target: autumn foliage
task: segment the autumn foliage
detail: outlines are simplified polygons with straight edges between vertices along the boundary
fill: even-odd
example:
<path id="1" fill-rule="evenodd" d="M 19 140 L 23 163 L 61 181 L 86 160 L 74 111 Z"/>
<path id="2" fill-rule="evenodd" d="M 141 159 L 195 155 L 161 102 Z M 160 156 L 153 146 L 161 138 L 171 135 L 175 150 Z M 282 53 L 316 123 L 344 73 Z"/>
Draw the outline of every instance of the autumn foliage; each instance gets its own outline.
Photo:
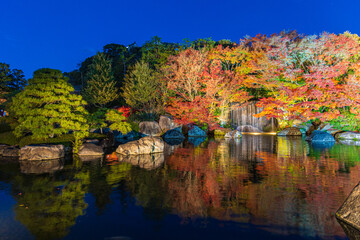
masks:
<path id="1" fill-rule="evenodd" d="M 320 35 L 308 36 L 299 35 L 295 30 L 288 33 L 284 32 L 267 37 L 263 35 L 242 39 L 239 44 L 223 46 L 219 45 L 209 48 L 188 48 L 169 58 L 167 65 L 163 69 L 163 75 L 167 84 L 168 94 L 166 111 L 173 115 L 181 123 L 208 123 L 211 128 L 215 128 L 225 122 L 230 109 L 251 99 L 259 100 L 258 106 L 265 108 L 258 116 L 274 117 L 290 122 L 296 119 L 304 121 L 318 118 L 324 121 L 341 118 L 351 115 L 360 120 L 359 88 L 360 66 L 360 41 L 358 36 L 347 32 L 339 35 L 325 33 Z"/>

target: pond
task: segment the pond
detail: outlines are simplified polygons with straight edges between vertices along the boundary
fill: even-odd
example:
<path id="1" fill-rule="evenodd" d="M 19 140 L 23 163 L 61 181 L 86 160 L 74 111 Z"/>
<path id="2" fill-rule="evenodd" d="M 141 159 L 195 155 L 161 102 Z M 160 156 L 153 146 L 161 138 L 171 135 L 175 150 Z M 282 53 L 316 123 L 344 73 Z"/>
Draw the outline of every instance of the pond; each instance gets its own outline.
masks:
<path id="1" fill-rule="evenodd" d="M 244 135 L 242 140 L 207 139 L 203 142 L 189 141 L 176 146 L 168 146 L 163 156 L 165 162 L 159 166 L 141 168 L 130 163 L 100 160 L 82 161 L 78 159 L 45 161 L 36 166 L 3 159 L 0 162 L 0 239 L 111 239 L 115 240 L 152 239 L 348 239 L 336 220 L 335 213 L 360 179 L 360 147 L 338 143 L 332 146 L 312 146 L 301 138 L 278 137 L 271 135 Z"/>

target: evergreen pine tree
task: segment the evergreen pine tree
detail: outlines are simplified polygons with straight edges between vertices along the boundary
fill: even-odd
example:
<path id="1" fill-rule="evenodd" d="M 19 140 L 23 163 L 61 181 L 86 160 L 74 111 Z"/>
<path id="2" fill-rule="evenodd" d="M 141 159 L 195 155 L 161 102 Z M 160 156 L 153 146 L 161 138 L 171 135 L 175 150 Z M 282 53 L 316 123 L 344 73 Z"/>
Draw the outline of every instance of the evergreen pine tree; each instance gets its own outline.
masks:
<path id="1" fill-rule="evenodd" d="M 150 68 L 148 64 L 142 61 L 136 63 L 129 73 L 127 75 L 125 79 L 122 96 L 123 96 L 127 104 L 132 108 L 141 110 L 147 112 L 153 112 L 158 107 L 160 98 L 159 91 L 159 81 L 156 79 L 154 71 Z"/>
<path id="2" fill-rule="evenodd" d="M 119 92 L 115 82 L 113 74 L 111 70 L 111 61 L 107 60 L 105 54 L 98 52 L 93 58 L 93 63 L 89 66 L 89 70 L 87 74 L 86 86 L 83 93 L 85 99 L 91 104 L 98 107 L 104 107 L 113 101 L 118 98 L 118 94 Z"/>
<path id="3" fill-rule="evenodd" d="M 52 137 L 55 135 L 59 135 L 73 131 L 76 138 L 86 137 L 89 127 L 86 120 L 87 112 L 83 107 L 86 103 L 80 95 L 72 94 L 74 88 L 68 83 L 66 79 L 59 70 L 47 69 L 40 69 L 34 72 L 33 79 L 29 79 L 29 84 L 25 87 L 23 91 L 14 96 L 12 103 L 10 107 L 11 113 L 17 120 L 19 124 L 14 131 L 15 135 L 20 137 L 22 134 L 32 133 L 34 138 L 43 138 Z"/>

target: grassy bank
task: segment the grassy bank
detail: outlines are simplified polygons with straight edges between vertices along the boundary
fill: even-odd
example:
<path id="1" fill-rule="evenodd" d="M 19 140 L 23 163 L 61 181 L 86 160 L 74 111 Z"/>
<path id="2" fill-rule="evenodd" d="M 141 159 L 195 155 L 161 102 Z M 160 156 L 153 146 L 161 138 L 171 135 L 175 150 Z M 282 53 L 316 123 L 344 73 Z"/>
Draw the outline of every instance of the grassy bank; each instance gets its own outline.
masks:
<path id="1" fill-rule="evenodd" d="M 12 132 L 3 132 L 5 133 L 0 133 L 0 144 L 14 145 L 18 145 L 21 147 L 32 144 L 62 144 L 66 146 L 71 146 L 74 139 L 72 134 L 65 134 L 57 137 L 44 139 L 33 139 L 32 136 L 26 136 L 21 138 L 17 138 Z M 103 139 L 106 137 L 104 134 L 94 133 L 90 133 L 89 137 L 86 138 L 91 139 Z"/>

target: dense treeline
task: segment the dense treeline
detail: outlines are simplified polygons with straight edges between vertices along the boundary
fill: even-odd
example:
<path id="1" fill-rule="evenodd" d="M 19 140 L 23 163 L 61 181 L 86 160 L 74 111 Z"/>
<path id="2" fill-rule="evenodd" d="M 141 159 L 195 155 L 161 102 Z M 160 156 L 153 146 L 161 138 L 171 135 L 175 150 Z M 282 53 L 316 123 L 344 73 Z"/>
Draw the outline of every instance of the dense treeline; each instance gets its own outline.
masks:
<path id="1" fill-rule="evenodd" d="M 338 35 L 325 33 L 318 35 L 307 36 L 291 31 L 269 36 L 261 35 L 241 39 L 239 43 L 223 40 L 216 42 L 209 39 L 200 39 L 192 42 L 186 41 L 182 44 L 162 42 L 159 37 L 154 37 L 140 47 L 134 43 L 128 46 L 117 44 L 108 44 L 103 47 L 103 51 L 84 60 L 76 70 L 64 74 L 82 97 L 87 110 L 83 115 L 88 120 L 87 125 L 101 128 L 112 122 L 109 116 L 115 114 L 113 108 L 118 109 L 119 116 L 111 123 L 120 129 L 129 131 L 130 127 L 125 122 L 125 112 L 131 115 L 127 121 L 155 119 L 161 114 L 170 114 L 181 124 L 193 123 L 212 129 L 228 124 L 229 111 L 240 104 L 250 100 L 259 100 L 258 105 L 265 109 L 258 116 L 277 117 L 283 125 L 291 125 L 294 120 L 308 121 L 314 119 L 331 122 L 334 126 L 342 126 L 348 129 L 360 129 L 359 81 L 360 73 L 360 39 L 358 35 L 346 32 Z M 37 76 L 30 80 L 24 90 L 12 99 L 9 93 L 21 90 L 26 85 L 21 70 L 10 70 L 8 65 L 2 64 L 0 79 L 1 97 L 8 100 L 5 106 L 16 124 L 15 131 L 19 135 L 26 133 L 36 134 L 29 127 L 20 131 L 18 126 L 30 126 L 24 122 L 35 122 L 26 118 L 26 107 L 21 114 L 16 107 L 17 102 L 28 104 L 28 100 L 20 99 L 24 96 L 42 98 L 34 93 L 36 87 L 32 86 Z M 65 111 L 63 106 L 58 105 L 53 112 L 45 116 L 55 128 L 61 127 L 61 123 L 49 120 Z M 36 111 L 46 108 L 49 104 L 39 101 L 36 106 Z M 43 86 L 44 91 L 53 91 L 48 85 L 50 81 Z M 69 93 L 74 92 L 73 88 L 66 88 Z M 59 75 L 55 82 L 63 77 Z M 61 93 L 55 93 L 55 98 Z"/>

